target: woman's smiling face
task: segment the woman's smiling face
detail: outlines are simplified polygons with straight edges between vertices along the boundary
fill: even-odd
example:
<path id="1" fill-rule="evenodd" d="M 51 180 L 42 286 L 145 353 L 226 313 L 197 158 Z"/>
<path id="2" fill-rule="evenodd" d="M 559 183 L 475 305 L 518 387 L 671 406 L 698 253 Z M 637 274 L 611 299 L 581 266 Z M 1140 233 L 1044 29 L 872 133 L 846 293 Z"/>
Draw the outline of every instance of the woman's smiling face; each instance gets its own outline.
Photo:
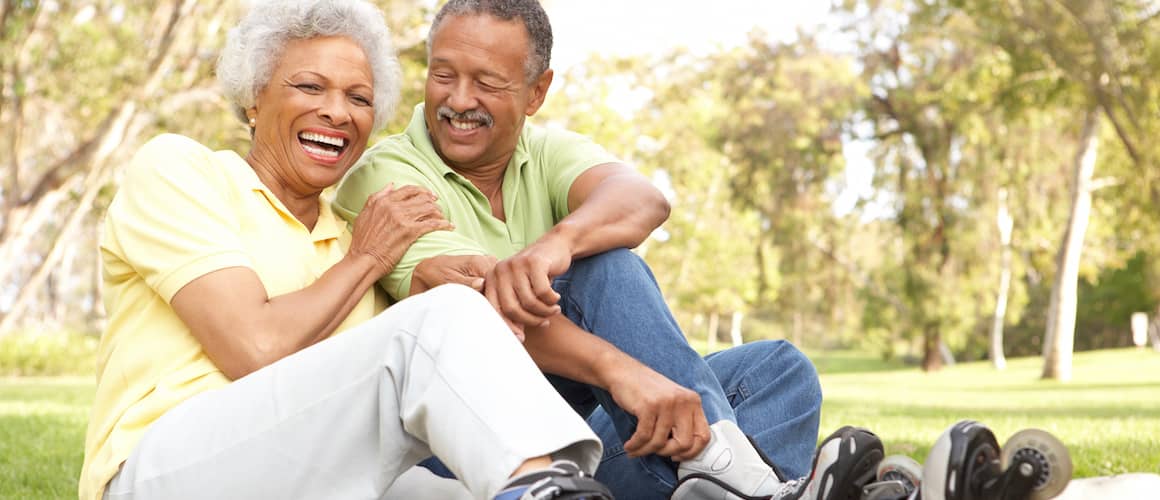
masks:
<path id="1" fill-rule="evenodd" d="M 258 94 L 256 104 L 247 114 L 255 120 L 254 141 L 251 157 L 260 161 L 267 172 L 274 175 L 281 186 L 301 196 L 316 193 L 337 183 L 363 153 L 373 127 L 374 114 L 373 74 L 364 51 L 354 40 L 344 37 L 320 37 L 288 41 L 267 85 Z"/>

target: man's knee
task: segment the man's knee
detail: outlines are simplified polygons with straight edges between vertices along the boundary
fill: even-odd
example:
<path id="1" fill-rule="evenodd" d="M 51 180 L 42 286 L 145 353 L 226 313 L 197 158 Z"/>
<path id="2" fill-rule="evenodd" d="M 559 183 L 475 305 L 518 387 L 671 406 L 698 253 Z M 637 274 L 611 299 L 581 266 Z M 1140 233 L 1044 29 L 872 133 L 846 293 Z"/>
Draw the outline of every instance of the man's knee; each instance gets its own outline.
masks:
<path id="1" fill-rule="evenodd" d="M 816 367 L 806 354 L 788 341 L 784 340 L 762 340 L 754 343 L 761 345 L 771 353 L 771 358 L 777 359 L 788 368 L 804 372 L 812 378 L 817 378 Z"/>
<path id="2" fill-rule="evenodd" d="M 583 258 L 575 260 L 570 267 L 568 276 L 572 282 L 596 282 L 615 281 L 622 284 L 637 277 L 641 280 L 652 281 L 652 274 L 646 263 L 639 256 L 627 249 L 617 248 Z"/>
<path id="3" fill-rule="evenodd" d="M 820 407 L 822 396 L 820 382 L 814 364 L 804 353 L 788 341 L 780 340 L 762 340 L 747 343 L 723 352 L 711 354 L 706 358 L 718 376 L 727 380 L 747 380 L 749 384 L 760 386 L 776 386 L 794 393 Z"/>
<path id="4" fill-rule="evenodd" d="M 816 406 L 820 407 L 822 400 L 822 391 L 818 374 L 815 366 L 808 356 L 790 342 L 783 340 L 765 340 L 757 343 L 769 345 L 763 346 L 769 354 L 769 362 L 777 365 L 777 369 L 782 371 L 782 377 L 788 378 L 790 382 L 798 386 L 802 397 L 813 401 Z"/>

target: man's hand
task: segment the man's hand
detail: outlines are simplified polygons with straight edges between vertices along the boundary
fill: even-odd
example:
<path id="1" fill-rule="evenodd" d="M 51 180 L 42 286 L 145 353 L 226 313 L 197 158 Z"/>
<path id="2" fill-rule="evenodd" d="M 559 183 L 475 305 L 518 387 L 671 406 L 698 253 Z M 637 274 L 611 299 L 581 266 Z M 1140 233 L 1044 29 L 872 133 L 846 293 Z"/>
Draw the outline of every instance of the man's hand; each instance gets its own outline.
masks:
<path id="1" fill-rule="evenodd" d="M 442 255 L 429 258 L 420 262 L 413 271 L 410 290 L 410 295 L 418 294 L 444 284 L 460 284 L 468 286 L 478 291 L 483 291 L 484 279 L 488 272 L 496 265 L 497 259 L 490 255 Z"/>
<path id="2" fill-rule="evenodd" d="M 486 276 L 484 284 L 484 293 L 493 306 L 515 327 L 534 326 L 546 326 L 550 317 L 559 313 L 561 308 L 557 305 L 560 297 L 552 288 L 552 279 L 566 272 L 571 264 L 572 254 L 569 245 L 561 238 L 544 237 L 513 256 L 498 262 Z"/>
<path id="3" fill-rule="evenodd" d="M 616 403 L 638 419 L 636 431 L 623 447 L 629 456 L 636 457 L 652 454 L 668 457 L 677 462 L 694 459 L 703 449 L 711 436 L 706 416 L 703 411 L 699 395 L 691 390 L 680 386 L 640 363 L 631 363 L 631 366 L 622 366 L 622 372 L 617 374 L 608 389 Z"/>

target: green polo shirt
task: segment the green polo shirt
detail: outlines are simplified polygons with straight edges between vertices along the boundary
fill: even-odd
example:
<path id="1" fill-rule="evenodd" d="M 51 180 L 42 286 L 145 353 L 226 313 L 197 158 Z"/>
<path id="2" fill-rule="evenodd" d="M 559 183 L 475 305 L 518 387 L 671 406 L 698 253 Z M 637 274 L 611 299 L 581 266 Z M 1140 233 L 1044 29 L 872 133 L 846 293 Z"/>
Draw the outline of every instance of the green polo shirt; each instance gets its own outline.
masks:
<path id="1" fill-rule="evenodd" d="M 572 182 L 590 167 L 619 160 L 584 136 L 568 131 L 543 128 L 525 123 L 514 153 L 506 170 L 502 188 L 506 222 L 493 217 L 488 199 L 470 181 L 451 170 L 436 153 L 426 128 L 422 103 L 415 108 L 410 124 L 403 133 L 391 136 L 368 149 L 339 185 L 333 207 L 336 213 L 352 222 L 369 196 L 393 181 L 396 186 L 415 185 L 426 188 L 438 196 L 438 203 L 444 214 L 457 228 L 453 231 L 436 231 L 423 236 L 409 249 L 396 267 L 380 284 L 397 300 L 409 295 L 412 272 L 421 261 L 439 255 L 493 255 L 500 259 L 507 258 L 535 241 L 569 213 L 567 199 Z"/>

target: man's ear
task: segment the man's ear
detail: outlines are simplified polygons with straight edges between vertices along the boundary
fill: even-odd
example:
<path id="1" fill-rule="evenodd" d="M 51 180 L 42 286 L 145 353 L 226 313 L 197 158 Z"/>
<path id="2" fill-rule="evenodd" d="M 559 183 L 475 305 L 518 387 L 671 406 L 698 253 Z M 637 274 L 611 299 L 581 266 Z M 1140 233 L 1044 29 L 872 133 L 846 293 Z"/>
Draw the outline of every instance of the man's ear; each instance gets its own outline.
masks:
<path id="1" fill-rule="evenodd" d="M 528 117 L 535 114 L 545 101 L 546 95 L 551 84 L 554 76 L 553 70 L 549 68 L 538 77 L 529 90 L 529 98 L 525 113 Z"/>

